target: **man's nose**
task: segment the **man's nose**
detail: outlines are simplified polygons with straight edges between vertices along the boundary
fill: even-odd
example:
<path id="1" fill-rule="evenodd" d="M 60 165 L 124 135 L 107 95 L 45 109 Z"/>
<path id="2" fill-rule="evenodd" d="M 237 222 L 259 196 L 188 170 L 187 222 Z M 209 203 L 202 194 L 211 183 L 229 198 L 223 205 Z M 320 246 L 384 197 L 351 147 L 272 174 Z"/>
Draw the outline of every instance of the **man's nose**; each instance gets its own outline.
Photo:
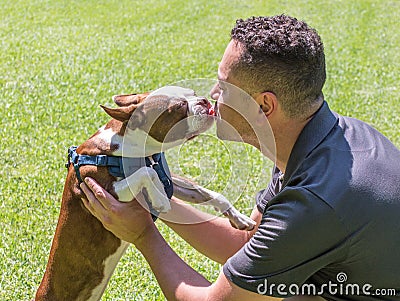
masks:
<path id="1" fill-rule="evenodd" d="M 219 83 L 215 84 L 213 88 L 211 89 L 210 94 L 211 98 L 214 100 L 218 100 L 219 96 L 220 96 L 220 92 L 221 92 L 219 88 L 218 84 Z"/>

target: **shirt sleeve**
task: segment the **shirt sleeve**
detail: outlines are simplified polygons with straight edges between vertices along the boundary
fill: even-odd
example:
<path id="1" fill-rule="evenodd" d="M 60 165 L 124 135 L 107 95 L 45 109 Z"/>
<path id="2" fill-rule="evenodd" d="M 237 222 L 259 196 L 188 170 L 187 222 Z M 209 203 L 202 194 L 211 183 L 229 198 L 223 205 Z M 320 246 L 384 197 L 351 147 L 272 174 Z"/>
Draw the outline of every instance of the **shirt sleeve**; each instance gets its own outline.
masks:
<path id="1" fill-rule="evenodd" d="M 345 230 L 331 207 L 323 201 L 305 189 L 286 188 L 270 201 L 264 211 L 261 223 L 257 231 L 247 244 L 226 262 L 223 268 L 224 273 L 229 280 L 240 287 L 258 293 L 278 297 L 287 297 L 292 295 L 288 289 L 292 285 L 301 286 L 315 273 L 327 267 L 339 257 L 343 255 L 346 237 Z"/>

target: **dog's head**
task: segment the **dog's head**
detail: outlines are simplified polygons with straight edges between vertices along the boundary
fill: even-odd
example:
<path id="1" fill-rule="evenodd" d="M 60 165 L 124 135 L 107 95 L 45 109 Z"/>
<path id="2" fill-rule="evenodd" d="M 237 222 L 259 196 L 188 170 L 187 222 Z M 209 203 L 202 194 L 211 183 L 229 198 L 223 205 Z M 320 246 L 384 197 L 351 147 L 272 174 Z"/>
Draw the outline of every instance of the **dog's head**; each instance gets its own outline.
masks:
<path id="1" fill-rule="evenodd" d="M 114 96 L 113 100 L 120 107 L 114 108 L 102 107 L 109 116 L 126 124 L 127 129 L 141 131 L 150 136 L 160 143 L 171 143 L 175 145 L 179 144 L 188 139 L 190 139 L 207 130 L 213 123 L 213 115 L 209 113 L 211 105 L 206 98 L 197 96 L 193 90 L 176 86 L 166 86 L 151 93 L 135 94 Z"/>

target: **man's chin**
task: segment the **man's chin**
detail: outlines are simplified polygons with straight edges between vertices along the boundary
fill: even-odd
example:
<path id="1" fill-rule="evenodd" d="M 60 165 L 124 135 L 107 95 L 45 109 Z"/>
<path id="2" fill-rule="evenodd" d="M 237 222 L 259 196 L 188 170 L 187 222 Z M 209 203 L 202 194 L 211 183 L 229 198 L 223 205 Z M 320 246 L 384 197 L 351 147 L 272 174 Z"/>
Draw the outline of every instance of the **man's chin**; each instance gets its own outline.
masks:
<path id="1" fill-rule="evenodd" d="M 216 130 L 217 137 L 221 140 L 235 142 L 239 142 L 247 144 L 252 146 L 260 150 L 260 143 L 257 141 L 246 139 L 246 138 L 239 135 L 238 132 L 234 131 L 231 129 L 228 130 L 220 128 L 217 127 L 217 132 Z"/>

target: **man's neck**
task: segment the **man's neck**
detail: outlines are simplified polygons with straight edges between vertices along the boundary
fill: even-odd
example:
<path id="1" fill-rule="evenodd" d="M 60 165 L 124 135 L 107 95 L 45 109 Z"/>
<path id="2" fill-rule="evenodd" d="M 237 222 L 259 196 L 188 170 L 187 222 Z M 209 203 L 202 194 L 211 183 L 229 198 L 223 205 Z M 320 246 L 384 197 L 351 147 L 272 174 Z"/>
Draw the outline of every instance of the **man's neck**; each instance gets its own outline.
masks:
<path id="1" fill-rule="evenodd" d="M 310 111 L 309 117 L 305 119 L 295 119 L 286 117 L 282 110 L 278 110 L 276 115 L 269 119 L 270 124 L 274 135 L 276 148 L 276 165 L 281 172 L 285 173 L 288 162 L 293 149 L 296 142 L 299 136 L 308 122 L 310 122 L 323 103 L 323 98 L 320 102 L 315 103 L 313 107 Z"/>
<path id="2" fill-rule="evenodd" d="M 311 117 L 304 121 L 288 120 L 282 122 L 277 126 L 271 125 L 274 133 L 276 146 L 276 165 L 282 173 L 285 173 L 286 168 L 291 154 L 294 146 L 300 134 L 305 126 L 312 118 Z"/>

